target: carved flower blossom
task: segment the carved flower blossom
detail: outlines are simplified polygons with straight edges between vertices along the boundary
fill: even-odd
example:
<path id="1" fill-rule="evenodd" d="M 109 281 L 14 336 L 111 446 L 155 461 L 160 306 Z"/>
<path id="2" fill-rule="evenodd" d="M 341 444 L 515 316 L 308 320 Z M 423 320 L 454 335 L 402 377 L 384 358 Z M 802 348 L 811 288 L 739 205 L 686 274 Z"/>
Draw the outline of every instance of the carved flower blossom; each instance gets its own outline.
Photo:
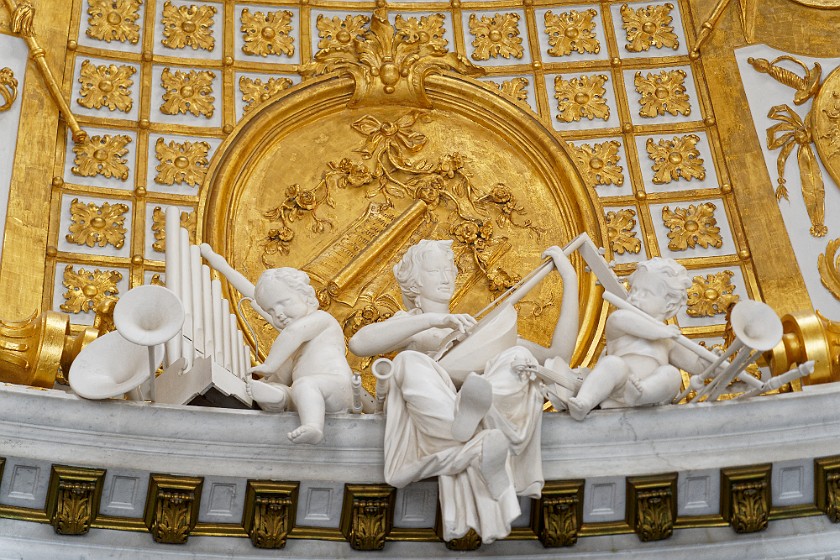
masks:
<path id="1" fill-rule="evenodd" d="M 294 55 L 294 40 L 289 34 L 292 29 L 291 22 L 294 14 L 290 11 L 285 10 L 263 13 L 257 10 L 253 16 L 247 8 L 242 10 L 241 17 L 241 30 L 245 44 L 242 49 L 245 54 L 258 55 L 265 57 L 270 54 L 278 56 L 282 54 L 289 56 Z"/>
<path id="2" fill-rule="evenodd" d="M 77 101 L 80 105 L 89 109 L 99 109 L 104 106 L 113 111 L 117 109 L 127 113 L 131 110 L 132 104 L 131 93 L 129 89 L 133 84 L 131 77 L 136 71 L 134 67 L 123 65 L 95 65 L 89 60 L 84 60 L 81 65 L 78 81 L 82 84 Z"/>
<path id="3" fill-rule="evenodd" d="M 572 10 L 555 15 L 550 11 L 546 12 L 544 18 L 546 31 L 549 37 L 549 43 L 551 47 L 547 52 L 553 56 L 566 56 L 575 51 L 581 54 L 589 53 L 596 54 L 600 52 L 600 44 L 593 32 L 595 27 L 593 20 L 597 15 L 597 11 L 593 9 L 582 11 Z"/>
<path id="4" fill-rule="evenodd" d="M 739 296 L 733 293 L 735 288 L 731 281 L 734 272 L 728 270 L 724 270 L 715 274 L 708 274 L 705 279 L 701 276 L 694 276 L 692 286 L 688 289 L 687 314 L 693 317 L 709 317 L 725 314 L 729 306 L 739 301 Z"/>
<path id="5" fill-rule="evenodd" d="M 200 48 L 211 52 L 216 44 L 212 29 L 216 12 L 216 7 L 207 5 L 199 6 L 192 5 L 188 6 L 175 6 L 168 0 L 164 4 L 162 13 L 163 33 L 164 37 L 161 42 L 164 46 L 174 49 L 180 49 L 188 46 L 196 50 Z"/>
<path id="6" fill-rule="evenodd" d="M 626 50 L 633 52 L 640 52 L 649 50 L 652 45 L 657 48 L 670 47 L 676 50 L 679 46 L 679 41 L 673 27 L 669 24 L 673 21 L 670 13 L 674 6 L 670 3 L 644 7 L 634 10 L 626 4 L 622 5 L 620 9 L 624 28 L 627 35 L 627 41 Z"/>
<path id="7" fill-rule="evenodd" d="M 558 108 L 559 112 L 557 119 L 566 122 L 580 121 L 584 116 L 592 121 L 595 117 L 606 121 L 609 117 L 610 110 L 603 96 L 606 92 L 604 86 L 608 79 L 607 75 L 595 75 L 591 76 L 583 75 L 566 81 L 560 76 L 555 76 L 555 97 L 558 101 Z"/>
<path id="8" fill-rule="evenodd" d="M 63 295 L 66 302 L 60 305 L 60 309 L 68 313 L 74 313 L 87 312 L 95 309 L 106 300 L 114 298 L 119 291 L 117 285 L 122 279 L 122 274 L 117 271 L 104 271 L 96 270 L 92 272 L 80 268 L 77 272 L 73 270 L 73 265 L 67 265 L 64 272 L 63 285 L 68 289 Z"/>
<path id="9" fill-rule="evenodd" d="M 397 15 L 395 21 L 395 27 L 397 31 L 397 35 L 402 37 L 407 44 L 411 44 L 418 43 L 428 45 L 437 50 L 445 50 L 449 41 L 444 37 L 445 30 L 443 26 L 444 20 L 444 15 L 439 13 L 426 16 L 422 16 L 418 19 L 414 17 L 404 19 L 401 15 Z"/>
<path id="10" fill-rule="evenodd" d="M 486 60 L 500 56 L 506 59 L 513 57 L 519 59 L 523 57 L 524 51 L 518 27 L 519 14 L 513 13 L 497 14 L 491 17 L 483 16 L 478 19 L 475 14 L 471 14 L 469 20 L 470 33 L 476 37 L 471 44 L 475 49 L 471 57 L 476 60 Z"/>
<path id="11" fill-rule="evenodd" d="M 421 175 L 414 180 L 411 185 L 414 189 L 414 198 L 426 202 L 428 210 L 433 210 L 440 204 L 442 196 L 445 196 L 444 186 L 444 181 L 442 177 L 438 175 Z"/>
<path id="12" fill-rule="evenodd" d="M 344 158 L 337 163 L 329 161 L 328 166 L 330 170 L 326 174 L 325 179 L 329 187 L 336 186 L 339 188 L 357 188 L 368 184 L 373 180 L 373 176 L 365 165 L 352 162 L 349 158 Z"/>
<path id="13" fill-rule="evenodd" d="M 74 198 L 70 204 L 71 224 L 68 229 L 70 233 L 66 237 L 67 241 L 81 245 L 105 247 L 109 243 L 120 250 L 124 245 L 126 229 L 124 224 L 129 207 L 123 203 L 113 204 L 106 202 L 99 206 L 92 202 L 86 204 Z"/>
<path id="14" fill-rule="evenodd" d="M 520 275 L 510 273 L 500 268 L 496 268 L 495 270 L 488 273 L 487 277 L 491 293 L 498 294 L 504 292 L 518 283 L 521 279 Z"/>
<path id="15" fill-rule="evenodd" d="M 154 179 L 156 183 L 170 185 L 177 183 L 184 183 L 190 186 L 197 186 L 203 181 L 209 164 L 207 156 L 210 148 L 209 144 L 203 141 L 178 143 L 172 140 L 167 144 L 162 138 L 158 138 L 155 145 L 155 155 L 159 162 L 155 169 L 159 172 Z"/>
<path id="16" fill-rule="evenodd" d="M 689 100 L 684 83 L 687 74 L 681 69 L 669 71 L 662 70 L 657 76 L 649 72 L 645 78 L 641 72 L 636 72 L 634 82 L 636 90 L 642 96 L 639 100 L 641 107 L 639 116 L 651 118 L 663 115 L 667 112 L 674 116 L 681 115 L 688 116 L 691 111 Z"/>
<path id="17" fill-rule="evenodd" d="M 212 83 L 215 77 L 215 73 L 208 71 L 192 71 L 184 72 L 177 70 L 172 74 L 169 68 L 165 68 L 161 75 L 161 83 L 166 92 L 163 96 L 164 104 L 159 108 L 163 114 L 173 115 L 190 113 L 195 116 L 203 115 L 207 118 L 212 117 L 214 110 L 213 104 L 215 99 L 212 95 Z"/>
<path id="18" fill-rule="evenodd" d="M 714 214 L 716 207 L 713 203 L 707 202 L 697 205 L 690 205 L 686 208 L 676 208 L 672 213 L 668 206 L 663 207 L 662 212 L 663 223 L 671 230 L 667 234 L 670 241 L 668 247 L 673 251 L 684 250 L 699 245 L 704 248 L 712 247 L 721 248 L 723 241 Z"/>
<path id="19" fill-rule="evenodd" d="M 608 238 L 611 248 L 614 253 L 622 255 L 626 252 L 629 253 L 638 254 L 641 249 L 641 241 L 636 238 L 636 233 L 634 230 L 636 223 L 635 217 L 636 213 L 633 209 L 624 209 L 616 211 L 609 211 L 606 215 L 606 222 Z"/>
<path id="20" fill-rule="evenodd" d="M 141 0 L 88 0 L 88 27 L 85 34 L 90 38 L 104 41 L 109 43 L 113 40 L 135 44 L 139 41 L 140 26 L 135 22 L 140 18 L 139 9 L 141 5 Z"/>
<path id="21" fill-rule="evenodd" d="M 70 169 L 76 175 L 87 177 L 101 175 L 107 178 L 118 178 L 124 181 L 128 178 L 129 173 L 128 162 L 124 157 L 128 152 L 126 145 L 132 141 L 128 135 L 96 135 L 89 138 L 82 143 L 73 145 L 73 150 L 76 155 L 74 160 L 75 166 Z"/>
<path id="22" fill-rule="evenodd" d="M 459 241 L 468 246 L 475 251 L 482 252 L 486 247 L 488 242 L 491 241 L 493 234 L 493 226 L 491 221 L 485 221 L 465 220 L 451 226 L 450 233 Z"/>
<path id="23" fill-rule="evenodd" d="M 164 210 L 158 206 L 153 209 L 153 217 L 152 230 L 156 241 L 152 245 L 154 251 L 164 253 L 166 249 L 166 233 L 165 229 L 166 217 Z M 182 211 L 180 214 L 180 226 L 188 231 L 189 240 L 193 245 L 195 242 L 197 219 L 197 215 L 195 211 L 189 212 Z"/>
<path id="24" fill-rule="evenodd" d="M 465 164 L 465 159 L 463 155 L 458 152 L 452 152 L 441 157 L 437 165 L 436 172 L 445 178 L 452 179 L 458 174 L 463 175 L 465 174 L 464 168 Z"/>
<path id="25" fill-rule="evenodd" d="M 655 173 L 653 179 L 654 184 L 664 184 L 676 180 L 681 177 L 687 180 L 694 178 L 701 180 L 705 178 L 704 160 L 699 157 L 700 153 L 695 147 L 700 140 L 699 136 L 691 134 L 680 137 L 676 137 L 672 140 L 660 139 L 656 144 L 650 137 L 645 144 L 650 159 L 654 162 L 652 168 Z"/>
<path id="26" fill-rule="evenodd" d="M 247 113 L 262 103 L 284 90 L 290 88 L 293 84 L 292 80 L 286 77 L 270 78 L 264 83 L 260 78 L 252 79 L 241 75 L 239 81 L 239 85 L 242 95 L 242 99 L 245 103 L 243 112 Z"/>
<path id="27" fill-rule="evenodd" d="M 316 20 L 316 28 L 318 29 L 320 39 L 318 45 L 319 50 L 331 49 L 342 50 L 348 50 L 352 48 L 353 41 L 366 33 L 365 27 L 369 21 L 368 17 L 360 15 L 347 15 L 343 20 L 336 16 L 329 18 L 319 13 Z"/>
<path id="28" fill-rule="evenodd" d="M 592 146 L 583 143 L 579 146 L 569 145 L 572 149 L 579 168 L 583 174 L 585 181 L 589 186 L 602 185 L 622 185 L 624 181 L 623 168 L 617 165 L 620 159 L 619 153 L 620 143 L 614 140 L 596 143 Z"/>
<path id="29" fill-rule="evenodd" d="M 397 162 L 405 162 L 404 149 L 413 154 L 422 149 L 428 138 L 423 134 L 410 129 L 418 119 L 424 117 L 425 113 L 421 111 L 410 111 L 394 122 L 387 121 L 382 122 L 370 115 L 366 115 L 353 123 L 351 127 L 367 137 L 364 146 L 358 150 L 365 159 L 372 159 L 377 162 L 380 155 L 386 153 Z"/>

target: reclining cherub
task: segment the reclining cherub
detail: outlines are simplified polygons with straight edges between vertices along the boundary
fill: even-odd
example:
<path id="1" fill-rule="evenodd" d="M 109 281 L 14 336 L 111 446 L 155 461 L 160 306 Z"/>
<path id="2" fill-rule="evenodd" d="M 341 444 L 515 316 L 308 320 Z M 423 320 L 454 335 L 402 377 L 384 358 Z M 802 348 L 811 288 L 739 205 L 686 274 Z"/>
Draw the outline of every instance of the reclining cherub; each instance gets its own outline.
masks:
<path id="1" fill-rule="evenodd" d="M 296 269 L 287 267 L 265 270 L 254 286 L 204 243 L 201 248 L 203 256 L 218 270 L 246 297 L 252 297 L 264 316 L 279 332 L 264 363 L 251 368 L 246 382 L 249 394 L 266 411 L 297 410 L 302 425 L 288 434 L 288 438 L 295 443 L 317 444 L 323 440 L 324 413 L 344 412 L 350 408 L 352 401 L 351 370 L 346 360 L 343 332 L 336 319 L 324 311 L 320 311 L 315 292 L 306 273 Z M 251 374 L 262 375 L 265 381 L 252 379 Z"/>

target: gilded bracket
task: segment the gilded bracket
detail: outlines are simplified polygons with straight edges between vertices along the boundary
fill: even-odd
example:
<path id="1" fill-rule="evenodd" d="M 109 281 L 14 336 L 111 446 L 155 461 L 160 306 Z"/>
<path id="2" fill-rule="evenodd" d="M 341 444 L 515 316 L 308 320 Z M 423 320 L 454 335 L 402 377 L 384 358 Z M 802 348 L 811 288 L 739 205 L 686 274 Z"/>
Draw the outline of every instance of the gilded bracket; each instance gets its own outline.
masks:
<path id="1" fill-rule="evenodd" d="M 197 523 L 203 479 L 194 477 L 180 477 L 157 474 L 151 474 L 145 510 L 144 521 L 156 542 L 167 544 L 184 544 Z"/>
<path id="2" fill-rule="evenodd" d="M 47 506 L 47 516 L 56 533 L 64 535 L 82 535 L 88 532 L 97 515 L 104 482 L 105 470 L 53 465 L 51 474 L 46 502 Z"/>
<path id="3" fill-rule="evenodd" d="M 2 105 L 0 105 L 0 113 L 9 110 L 16 99 L 18 94 L 18 82 L 10 68 L 6 67 L 0 69 L 0 94 L 4 101 Z"/>
<path id="4" fill-rule="evenodd" d="M 835 456 L 815 459 L 815 501 L 818 508 L 824 512 L 833 523 L 840 523 L 840 456 Z"/>
<path id="5" fill-rule="evenodd" d="M 450 540 L 444 542 L 447 549 L 455 551 L 473 551 L 479 549 L 482 543 L 481 537 L 474 529 L 470 528 L 468 532 L 462 537 Z"/>
<path id="6" fill-rule="evenodd" d="M 769 512 L 771 505 L 771 464 L 732 468 L 721 470 L 721 512 L 724 518 L 737 533 L 748 533 L 761 531 L 767 528 Z"/>
<path id="7" fill-rule="evenodd" d="M 344 499 L 340 526 L 342 533 L 354 550 L 383 550 L 386 536 L 391 532 L 394 509 L 395 488 L 387 485 L 361 485 L 345 484 Z"/>
<path id="8" fill-rule="evenodd" d="M 570 481 L 554 481 L 546 482 L 540 499 L 532 501 L 531 522 L 531 527 L 544 547 L 549 548 L 571 546 L 577 542 L 579 532 L 582 524 L 583 514 L 584 480 L 572 480 Z"/>
<path id="9" fill-rule="evenodd" d="M 297 482 L 282 482 L 249 480 L 247 485 L 243 518 L 242 523 L 254 546 L 258 548 L 277 549 L 285 547 L 287 536 L 294 526 L 299 485 Z"/>
<path id="10" fill-rule="evenodd" d="M 654 541 L 667 539 L 672 535 L 677 513 L 676 497 L 677 493 L 677 472 L 663 475 L 627 478 L 626 522 L 632 527 L 642 542 Z"/>

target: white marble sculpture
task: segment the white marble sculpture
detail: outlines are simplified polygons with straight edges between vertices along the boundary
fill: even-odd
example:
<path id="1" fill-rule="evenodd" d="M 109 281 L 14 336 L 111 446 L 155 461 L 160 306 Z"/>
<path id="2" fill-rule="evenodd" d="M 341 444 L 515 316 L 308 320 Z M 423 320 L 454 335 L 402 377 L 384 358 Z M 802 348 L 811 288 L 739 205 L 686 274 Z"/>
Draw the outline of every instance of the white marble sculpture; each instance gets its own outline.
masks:
<path id="1" fill-rule="evenodd" d="M 234 285 L 244 296 L 252 298 L 261 313 L 279 332 L 264 363 L 250 369 L 249 373 L 264 377 L 265 381 L 247 378 L 249 395 L 266 411 L 298 410 L 302 425 L 288 434 L 289 439 L 296 443 L 318 444 L 323 440 L 324 413 L 346 412 L 352 405 L 351 370 L 346 360 L 343 332 L 336 319 L 326 312 L 319 310 L 315 292 L 306 273 L 289 267 L 265 270 L 255 286 L 204 243 L 201 247 L 202 255 Z"/>
<path id="2" fill-rule="evenodd" d="M 480 374 L 448 371 L 430 356 L 437 354 L 443 341 L 455 331 L 474 331 L 477 322 L 469 315 L 450 313 L 449 306 L 455 290 L 456 267 L 449 241 L 424 240 L 409 249 L 394 270 L 408 312 L 399 312 L 385 321 L 366 326 L 350 339 L 350 349 L 360 357 L 400 351 L 392 361 L 386 403 L 385 480 L 396 488 L 427 477 L 438 476 L 444 539 L 460 538 L 472 527 L 486 543 L 508 535 L 511 522 L 521 513 L 516 495 L 538 497 L 544 484 L 540 452 L 540 431 L 544 398 L 538 384 L 514 372 L 514 363 L 536 363 L 555 355 L 570 360 L 578 329 L 578 297 L 576 272 L 561 249 L 553 247 L 547 251 L 561 275 L 564 287 L 561 313 L 549 349 L 519 338 L 519 345 L 503 347 L 490 333 L 490 346 L 495 354 Z M 510 306 L 515 343 L 515 311 Z M 472 336 L 488 336 L 486 330 Z"/>

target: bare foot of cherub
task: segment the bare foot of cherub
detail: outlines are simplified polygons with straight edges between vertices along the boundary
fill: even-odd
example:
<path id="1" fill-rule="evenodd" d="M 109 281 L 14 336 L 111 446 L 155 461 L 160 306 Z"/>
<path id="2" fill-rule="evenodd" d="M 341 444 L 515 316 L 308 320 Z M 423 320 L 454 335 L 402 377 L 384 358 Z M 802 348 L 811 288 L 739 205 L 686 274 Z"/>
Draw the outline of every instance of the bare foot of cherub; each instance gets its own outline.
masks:
<path id="1" fill-rule="evenodd" d="M 323 439 L 323 434 L 322 430 L 315 426 L 304 424 L 286 435 L 294 443 L 298 443 L 319 444 Z"/>
<path id="2" fill-rule="evenodd" d="M 502 432 L 498 430 L 489 430 L 483 441 L 480 472 L 493 499 L 498 500 L 504 492 L 511 484 L 506 468 L 506 463 L 509 447 L 509 442 Z"/>
<path id="3" fill-rule="evenodd" d="M 287 404 L 287 395 L 285 391 L 268 383 L 250 378 L 246 378 L 246 392 L 253 400 L 259 404 L 262 410 L 272 412 L 281 412 L 286 410 Z"/>
<path id="4" fill-rule="evenodd" d="M 472 372 L 466 378 L 457 396 L 454 418 L 451 430 L 452 436 L 456 441 L 465 442 L 473 437 L 479 424 L 489 410 L 493 400 L 492 387 L 486 379 Z"/>
<path id="5" fill-rule="evenodd" d="M 626 405 L 633 406 L 639 403 L 643 396 L 643 386 L 641 380 L 634 375 L 630 375 L 625 385 L 624 392 L 624 400 Z"/>
<path id="6" fill-rule="evenodd" d="M 591 410 L 594 407 L 588 403 L 588 402 L 577 397 L 568 398 L 568 407 L 571 417 L 578 421 L 582 421 Z"/>

